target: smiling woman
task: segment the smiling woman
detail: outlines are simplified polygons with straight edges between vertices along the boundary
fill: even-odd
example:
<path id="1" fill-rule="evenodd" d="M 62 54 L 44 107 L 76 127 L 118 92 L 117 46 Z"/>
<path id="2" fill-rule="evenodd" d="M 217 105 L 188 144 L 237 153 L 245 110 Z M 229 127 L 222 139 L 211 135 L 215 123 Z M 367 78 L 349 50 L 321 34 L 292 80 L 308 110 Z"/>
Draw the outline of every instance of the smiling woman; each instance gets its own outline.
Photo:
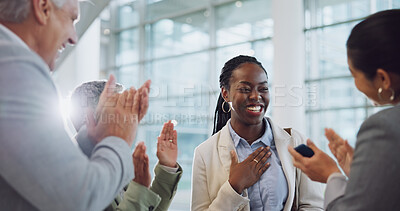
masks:
<path id="1" fill-rule="evenodd" d="M 269 104 L 270 97 L 267 72 L 256 58 L 247 56 L 238 56 L 225 63 L 220 76 L 220 85 L 221 91 L 215 113 L 213 136 L 196 148 L 193 162 L 192 197 L 192 210 L 282 210 L 287 211 L 308 208 L 315 210 L 322 210 L 322 187 L 318 184 L 313 182 L 293 166 L 287 147 L 301 144 L 305 142 L 305 138 L 296 131 L 290 129 L 286 131 L 273 123 L 271 119 L 264 117 Z"/>

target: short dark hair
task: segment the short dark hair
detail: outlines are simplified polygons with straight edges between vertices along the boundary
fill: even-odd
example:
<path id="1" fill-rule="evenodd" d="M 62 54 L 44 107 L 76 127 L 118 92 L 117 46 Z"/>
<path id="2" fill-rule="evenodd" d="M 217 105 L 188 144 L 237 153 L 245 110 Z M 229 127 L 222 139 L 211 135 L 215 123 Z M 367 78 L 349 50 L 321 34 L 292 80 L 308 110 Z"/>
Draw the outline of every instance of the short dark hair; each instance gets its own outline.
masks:
<path id="1" fill-rule="evenodd" d="M 70 118 L 74 126 L 77 131 L 85 124 L 85 120 L 87 115 L 87 109 L 95 110 L 98 104 L 100 96 L 104 89 L 105 85 L 107 81 L 105 80 L 99 80 L 95 81 L 92 81 L 84 83 L 75 88 L 70 97 L 70 103 L 72 110 L 70 114 Z M 121 84 L 117 83 L 115 88 L 115 92 L 120 92 L 123 90 L 123 86 Z"/>
<path id="2" fill-rule="evenodd" d="M 221 73 L 219 78 L 220 88 L 224 87 L 225 89 L 230 90 L 230 83 L 233 71 L 239 68 L 243 64 L 248 63 L 252 63 L 257 65 L 263 69 L 268 79 L 268 75 L 265 69 L 259 61 L 255 57 L 240 55 L 231 59 L 225 63 L 223 69 L 222 67 Z M 227 103 L 223 104 L 224 101 L 221 92 L 217 101 L 214 118 L 213 135 L 223 128 L 227 122 L 231 117 L 231 113 L 229 112 L 225 113 L 222 109 L 222 106 L 224 106 L 224 110 L 227 111 L 229 110 Z"/>
<path id="3" fill-rule="evenodd" d="M 377 69 L 381 68 L 389 72 L 400 74 L 400 9 L 395 9 L 391 10 L 387 10 L 375 13 L 369 16 L 354 27 L 347 41 L 347 54 L 353 65 L 357 69 L 363 72 L 367 78 L 371 80 L 375 77 Z"/>

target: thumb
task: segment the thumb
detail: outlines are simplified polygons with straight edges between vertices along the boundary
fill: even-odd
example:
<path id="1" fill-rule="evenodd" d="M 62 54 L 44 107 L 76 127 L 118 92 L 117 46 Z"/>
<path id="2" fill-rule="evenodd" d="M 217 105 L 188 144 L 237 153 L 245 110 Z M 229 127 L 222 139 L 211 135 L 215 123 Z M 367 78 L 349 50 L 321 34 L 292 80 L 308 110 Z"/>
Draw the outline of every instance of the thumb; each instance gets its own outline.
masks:
<path id="1" fill-rule="evenodd" d="M 107 97 L 111 96 L 115 91 L 116 85 L 116 80 L 114 75 L 112 73 L 109 77 L 109 78 L 105 85 L 104 90 L 105 93 Z"/>
<path id="2" fill-rule="evenodd" d="M 346 147 L 348 152 L 352 155 L 354 151 L 354 148 L 349 144 L 347 140 L 345 142 L 345 147 Z"/>
<path id="3" fill-rule="evenodd" d="M 316 151 L 320 151 L 319 150 L 315 144 L 309 139 L 307 139 L 307 146 L 311 148 L 314 152 L 315 153 Z"/>
<path id="4" fill-rule="evenodd" d="M 237 164 L 238 162 L 238 160 L 236 152 L 233 150 L 232 149 L 230 153 L 231 157 L 231 166 L 233 166 Z"/>

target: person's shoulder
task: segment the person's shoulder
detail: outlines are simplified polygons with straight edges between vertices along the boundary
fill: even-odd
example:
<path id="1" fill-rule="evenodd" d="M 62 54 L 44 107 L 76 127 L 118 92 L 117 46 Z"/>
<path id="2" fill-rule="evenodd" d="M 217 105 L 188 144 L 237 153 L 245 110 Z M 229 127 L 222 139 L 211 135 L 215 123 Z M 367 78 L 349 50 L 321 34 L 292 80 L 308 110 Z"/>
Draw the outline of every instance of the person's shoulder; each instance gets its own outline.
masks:
<path id="1" fill-rule="evenodd" d="M 400 115 L 400 105 L 396 105 L 396 106 L 391 107 L 380 111 L 372 115 L 368 118 L 366 119 L 362 125 L 363 128 L 363 126 L 374 125 L 380 125 L 380 126 L 396 124 L 400 122 L 400 118 L 397 117 Z"/>
<path id="2" fill-rule="evenodd" d="M 370 140 L 372 137 L 381 139 L 384 137 L 400 137 L 400 130 L 397 128 L 400 123 L 400 118 L 397 117 L 400 115 L 400 105 L 398 105 L 393 107 L 385 109 L 376 113 L 372 115 L 363 122 L 357 134 L 357 139 L 364 140 Z"/>
<path id="3" fill-rule="evenodd" d="M 5 67 L 11 67 L 9 68 L 1 68 L 2 71 L 6 71 L 9 70 L 15 72 L 21 69 L 26 70 L 28 66 L 30 69 L 37 69 L 41 72 L 47 75 L 49 71 L 47 66 L 41 57 L 31 50 L 26 46 L 22 46 L 22 45 L 11 41 L 4 38 L 0 36 L 0 66 Z"/>
<path id="4" fill-rule="evenodd" d="M 216 147 L 218 140 L 221 134 L 221 131 L 218 132 L 213 135 L 196 147 L 196 151 L 200 151 L 209 150 L 211 148 L 212 148 Z"/>

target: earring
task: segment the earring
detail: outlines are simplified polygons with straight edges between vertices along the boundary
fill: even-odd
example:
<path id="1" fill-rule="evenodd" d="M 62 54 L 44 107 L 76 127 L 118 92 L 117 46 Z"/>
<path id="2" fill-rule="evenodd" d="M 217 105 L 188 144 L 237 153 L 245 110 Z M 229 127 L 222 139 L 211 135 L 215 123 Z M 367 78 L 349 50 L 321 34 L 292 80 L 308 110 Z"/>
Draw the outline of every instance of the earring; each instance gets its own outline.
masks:
<path id="1" fill-rule="evenodd" d="M 228 102 L 229 109 L 227 112 L 224 107 L 225 107 L 225 103 L 228 103 L 225 101 L 223 102 L 221 108 L 222 106 L 222 111 L 225 113 L 229 113 L 231 111 L 231 107 L 229 103 Z"/>
<path id="2" fill-rule="evenodd" d="M 393 101 L 395 98 L 395 91 L 391 88 L 389 88 L 391 92 L 391 95 L 389 99 L 391 100 L 389 101 Z M 382 97 L 381 94 L 383 91 L 382 87 L 381 89 L 380 87 L 378 90 L 378 97 L 380 101 L 382 101 Z"/>
<path id="3" fill-rule="evenodd" d="M 382 97 L 381 94 L 383 90 L 384 89 L 380 88 L 378 90 L 378 97 L 380 101 L 382 101 Z"/>
<path id="4" fill-rule="evenodd" d="M 395 92 L 391 87 L 390 89 L 392 93 L 389 99 L 391 100 L 389 101 L 393 101 L 395 98 Z"/>

